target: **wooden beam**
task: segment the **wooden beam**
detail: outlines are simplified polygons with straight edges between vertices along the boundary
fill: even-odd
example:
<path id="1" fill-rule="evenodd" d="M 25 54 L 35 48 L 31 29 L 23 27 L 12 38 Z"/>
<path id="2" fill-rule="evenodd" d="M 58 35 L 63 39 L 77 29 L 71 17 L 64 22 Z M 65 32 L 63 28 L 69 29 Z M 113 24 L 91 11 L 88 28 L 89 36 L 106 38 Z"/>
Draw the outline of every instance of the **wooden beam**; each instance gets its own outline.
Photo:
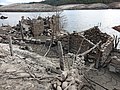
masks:
<path id="1" fill-rule="evenodd" d="M 82 53 L 83 54 L 78 54 L 78 56 L 83 56 L 87 54 L 97 47 L 98 47 L 101 42 L 100 40 L 98 43 L 88 50 Z"/>

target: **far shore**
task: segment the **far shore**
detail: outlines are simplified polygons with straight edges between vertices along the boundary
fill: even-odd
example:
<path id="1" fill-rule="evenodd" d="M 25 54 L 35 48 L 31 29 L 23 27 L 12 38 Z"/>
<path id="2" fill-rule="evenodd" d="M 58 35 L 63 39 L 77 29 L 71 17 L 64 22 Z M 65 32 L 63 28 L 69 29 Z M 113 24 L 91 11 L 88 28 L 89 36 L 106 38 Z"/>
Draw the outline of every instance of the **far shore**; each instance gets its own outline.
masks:
<path id="1" fill-rule="evenodd" d="M 21 4 L 19 3 L 13 4 L 2 6 L 0 8 L 0 12 L 53 12 L 57 10 L 55 9 L 59 10 L 57 9 L 62 10 L 96 10 L 111 9 L 120 9 L 120 2 L 113 2 L 115 3 L 107 4 L 100 3 L 90 4 L 73 4 L 63 5 L 55 7 L 50 5 L 44 4 Z"/>

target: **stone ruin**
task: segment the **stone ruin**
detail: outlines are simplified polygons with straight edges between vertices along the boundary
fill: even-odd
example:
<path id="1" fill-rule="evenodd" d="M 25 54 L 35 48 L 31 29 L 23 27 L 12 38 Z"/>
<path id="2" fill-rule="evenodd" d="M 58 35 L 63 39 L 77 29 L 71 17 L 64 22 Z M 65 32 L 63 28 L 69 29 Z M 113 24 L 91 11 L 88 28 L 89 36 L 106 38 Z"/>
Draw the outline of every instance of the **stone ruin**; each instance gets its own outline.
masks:
<path id="1" fill-rule="evenodd" d="M 33 20 L 33 24 L 32 31 L 34 36 L 39 36 L 42 32 L 43 34 L 44 28 L 44 22 L 41 18 L 41 20 Z"/>
<path id="2" fill-rule="evenodd" d="M 25 20 L 23 15 L 21 21 L 21 22 L 23 25 L 24 27 L 24 24 L 29 26 L 31 28 L 29 30 L 31 31 L 34 37 L 41 36 L 39 35 L 44 35 L 48 36 L 52 34 L 56 36 L 60 33 L 60 26 L 59 17 L 60 19 L 59 15 L 54 15 L 51 17 L 47 17 L 43 18 L 39 16 L 37 19 L 30 19 L 29 17 L 26 19 Z M 24 28 L 26 28 L 25 26 Z"/>
<path id="3" fill-rule="evenodd" d="M 101 42 L 98 47 L 93 50 L 84 56 L 85 57 L 85 61 L 88 62 L 95 62 L 95 67 L 98 68 L 105 63 L 106 60 L 113 48 L 113 43 L 114 39 L 109 35 L 105 33 L 102 33 L 99 29 L 98 27 L 94 27 L 81 33 L 74 32 L 74 33 L 68 35 L 64 35 L 58 39 L 62 42 L 64 52 L 65 54 L 68 53 L 80 54 L 85 52 L 94 46 L 99 42 L 101 41 Z M 79 53 L 78 51 L 79 49 Z"/>

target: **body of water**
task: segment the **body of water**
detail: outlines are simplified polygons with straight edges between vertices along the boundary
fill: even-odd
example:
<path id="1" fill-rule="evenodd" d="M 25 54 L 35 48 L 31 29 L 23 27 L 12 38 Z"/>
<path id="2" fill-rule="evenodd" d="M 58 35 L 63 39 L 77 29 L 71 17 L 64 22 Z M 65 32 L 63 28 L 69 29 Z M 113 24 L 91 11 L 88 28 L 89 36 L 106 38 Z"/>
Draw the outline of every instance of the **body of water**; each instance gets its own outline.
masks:
<path id="1" fill-rule="evenodd" d="M 120 33 L 112 29 L 113 26 L 120 25 L 120 10 L 116 9 L 118 10 L 113 9 L 115 10 L 109 9 L 105 9 L 107 10 L 64 10 L 61 14 L 63 21 L 65 29 L 66 30 L 70 32 L 75 31 L 83 31 L 90 28 L 94 26 L 99 26 L 102 32 L 105 32 L 111 35 L 111 37 L 114 33 L 114 35 L 118 35 L 120 38 Z M 28 17 L 33 18 L 37 18 L 38 15 L 39 17 L 39 15 L 43 17 L 48 16 L 50 16 L 56 13 L 52 12 L 0 12 L 3 15 L 8 16 L 8 19 L 4 20 L 0 20 L 0 25 L 4 24 L 7 25 L 8 25 L 8 24 L 13 26 L 17 24 L 20 19 L 21 21 L 21 16 L 25 16 L 26 19 Z"/>

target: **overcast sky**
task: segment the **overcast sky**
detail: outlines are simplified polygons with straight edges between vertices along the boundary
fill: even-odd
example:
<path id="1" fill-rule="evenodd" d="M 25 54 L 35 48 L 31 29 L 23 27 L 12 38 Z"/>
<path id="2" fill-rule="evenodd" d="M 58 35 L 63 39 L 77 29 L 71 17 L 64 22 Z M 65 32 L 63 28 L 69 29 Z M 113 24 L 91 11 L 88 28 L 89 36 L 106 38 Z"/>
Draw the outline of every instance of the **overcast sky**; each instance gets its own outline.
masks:
<path id="1" fill-rule="evenodd" d="M 43 0 L 0 0 L 0 5 L 3 4 L 1 5 L 5 5 L 13 3 L 18 3 L 31 2 L 39 2 Z"/>

